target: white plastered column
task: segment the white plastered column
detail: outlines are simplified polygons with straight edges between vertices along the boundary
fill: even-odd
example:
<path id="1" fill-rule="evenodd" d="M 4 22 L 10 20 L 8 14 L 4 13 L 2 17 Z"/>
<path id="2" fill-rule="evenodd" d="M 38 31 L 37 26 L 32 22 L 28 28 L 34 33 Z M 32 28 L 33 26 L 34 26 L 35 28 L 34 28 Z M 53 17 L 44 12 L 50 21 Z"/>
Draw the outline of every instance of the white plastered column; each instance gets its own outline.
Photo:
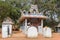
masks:
<path id="1" fill-rule="evenodd" d="M 38 32 L 39 34 L 43 34 L 43 19 L 41 19 L 41 24 L 42 25 L 38 26 Z"/>
<path id="2" fill-rule="evenodd" d="M 43 19 L 41 19 L 41 21 L 42 33 L 43 35 Z"/>
<path id="3" fill-rule="evenodd" d="M 43 28 L 43 19 L 41 19 L 41 25 Z"/>
<path id="4" fill-rule="evenodd" d="M 25 19 L 25 35 L 27 31 L 27 19 Z"/>

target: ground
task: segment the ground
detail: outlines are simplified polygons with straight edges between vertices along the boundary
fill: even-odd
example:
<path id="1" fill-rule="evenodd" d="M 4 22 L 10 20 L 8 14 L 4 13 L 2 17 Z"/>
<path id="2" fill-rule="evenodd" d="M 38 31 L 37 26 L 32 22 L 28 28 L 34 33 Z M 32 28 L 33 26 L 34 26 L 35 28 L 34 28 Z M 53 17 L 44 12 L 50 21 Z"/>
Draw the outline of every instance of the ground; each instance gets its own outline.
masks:
<path id="1" fill-rule="evenodd" d="M 60 33 L 53 33 L 53 36 L 50 38 L 46 38 L 42 35 L 40 35 L 36 38 L 27 38 L 26 35 L 21 32 L 15 32 L 17 33 L 13 33 L 11 37 L 3 39 L 5 38 L 1 38 L 1 34 L 0 36 L 0 40 L 60 40 Z"/>

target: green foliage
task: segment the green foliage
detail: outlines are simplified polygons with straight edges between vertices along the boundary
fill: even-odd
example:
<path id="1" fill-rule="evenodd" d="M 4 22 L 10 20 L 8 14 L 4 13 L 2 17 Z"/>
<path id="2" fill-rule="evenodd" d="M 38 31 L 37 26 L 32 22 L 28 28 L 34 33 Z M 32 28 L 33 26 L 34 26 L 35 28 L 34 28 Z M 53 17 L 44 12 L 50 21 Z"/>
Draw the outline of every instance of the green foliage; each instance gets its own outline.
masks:
<path id="1" fill-rule="evenodd" d="M 44 12 L 44 16 L 45 15 L 49 17 L 50 15 L 50 18 L 44 21 L 44 26 L 47 26 L 45 25 L 52 27 L 56 26 L 59 22 L 60 20 L 60 0 L 33 0 L 33 4 L 37 4 L 40 12 Z M 56 13 L 57 17 L 59 20 L 57 23 L 55 20 L 54 18 L 53 20 L 53 17 Z M 47 11 L 52 11 L 50 13 L 46 14 L 46 12 L 49 12 Z"/>
<path id="2" fill-rule="evenodd" d="M 56 25 L 57 22 L 53 19 L 53 15 L 56 13 L 58 15 L 59 21 L 60 19 L 60 0 L 32 0 L 34 1 L 30 0 L 10 0 L 2 1 L 0 0 L 0 24 L 2 22 L 4 18 L 8 17 L 12 18 L 15 23 L 17 23 L 18 18 L 21 16 L 20 9 L 23 10 L 29 10 L 30 9 L 30 5 L 33 4 L 37 4 L 38 6 L 39 11 L 42 12 L 43 10 L 44 14 L 44 15 L 48 16 L 52 16 L 50 17 L 51 21 L 49 21 L 43 22 L 46 23 L 45 25 L 51 26 L 52 24 Z M 45 13 L 49 11 L 51 11 L 50 14 L 51 15 L 48 15 Z M 55 12 L 55 13 L 54 14 L 54 12 Z M 48 14 L 49 14 L 49 13 L 48 12 Z M 51 24 L 51 22 L 52 22 L 52 23 Z"/>
<path id="3" fill-rule="evenodd" d="M 19 12 L 20 9 L 16 7 L 13 7 L 10 3 L 2 1 L 0 1 L 0 18 L 2 21 L 0 21 L 1 22 L 5 19 L 4 18 L 8 17 L 12 18 L 16 23 L 16 19 L 17 21 L 20 16 L 20 10 Z"/>

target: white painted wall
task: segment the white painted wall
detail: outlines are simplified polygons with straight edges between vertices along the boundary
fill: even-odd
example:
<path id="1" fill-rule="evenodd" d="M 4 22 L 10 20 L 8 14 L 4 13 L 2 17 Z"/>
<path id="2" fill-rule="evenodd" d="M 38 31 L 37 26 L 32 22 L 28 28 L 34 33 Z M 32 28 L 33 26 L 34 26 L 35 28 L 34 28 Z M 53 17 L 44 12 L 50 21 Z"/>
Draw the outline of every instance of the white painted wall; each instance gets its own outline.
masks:
<path id="1" fill-rule="evenodd" d="M 12 25 L 10 24 L 2 24 L 2 38 L 6 38 L 10 36 L 11 36 L 12 32 Z M 8 33 L 8 26 L 9 28 L 9 36 Z"/>
<path id="2" fill-rule="evenodd" d="M 8 29 L 7 25 L 2 25 L 2 38 L 7 38 L 8 36 L 8 30 L 7 27 Z"/>
<path id="3" fill-rule="evenodd" d="M 32 26 L 33 27 L 29 27 L 27 31 L 27 37 L 32 38 L 36 38 L 38 36 L 38 32 L 36 27 Z"/>
<path id="4" fill-rule="evenodd" d="M 45 28 L 43 28 L 43 36 L 46 37 L 52 37 L 52 32 L 51 28 L 47 27 Z"/>

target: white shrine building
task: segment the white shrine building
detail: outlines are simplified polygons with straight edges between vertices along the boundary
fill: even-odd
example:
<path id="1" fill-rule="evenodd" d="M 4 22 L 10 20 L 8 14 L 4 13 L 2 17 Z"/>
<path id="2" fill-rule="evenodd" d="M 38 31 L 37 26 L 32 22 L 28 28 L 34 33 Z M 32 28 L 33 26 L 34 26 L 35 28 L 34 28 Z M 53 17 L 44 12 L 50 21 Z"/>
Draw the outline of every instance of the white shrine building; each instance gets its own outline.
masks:
<path id="1" fill-rule="evenodd" d="M 28 28 L 29 25 L 31 28 L 31 26 L 35 26 L 37 29 L 39 34 L 41 34 L 43 30 L 43 20 L 47 19 L 48 17 L 43 15 L 43 13 L 41 11 L 39 14 L 38 10 L 37 5 L 31 5 L 31 7 L 29 11 L 30 12 L 24 11 L 26 10 L 22 11 L 21 12 L 21 16 L 19 20 L 20 24 L 20 28 L 25 34 Z"/>
<path id="2" fill-rule="evenodd" d="M 12 33 L 12 27 L 14 23 L 12 22 L 11 18 L 7 17 L 7 19 L 6 17 L 2 23 L 2 38 L 4 38 L 11 37 Z"/>

